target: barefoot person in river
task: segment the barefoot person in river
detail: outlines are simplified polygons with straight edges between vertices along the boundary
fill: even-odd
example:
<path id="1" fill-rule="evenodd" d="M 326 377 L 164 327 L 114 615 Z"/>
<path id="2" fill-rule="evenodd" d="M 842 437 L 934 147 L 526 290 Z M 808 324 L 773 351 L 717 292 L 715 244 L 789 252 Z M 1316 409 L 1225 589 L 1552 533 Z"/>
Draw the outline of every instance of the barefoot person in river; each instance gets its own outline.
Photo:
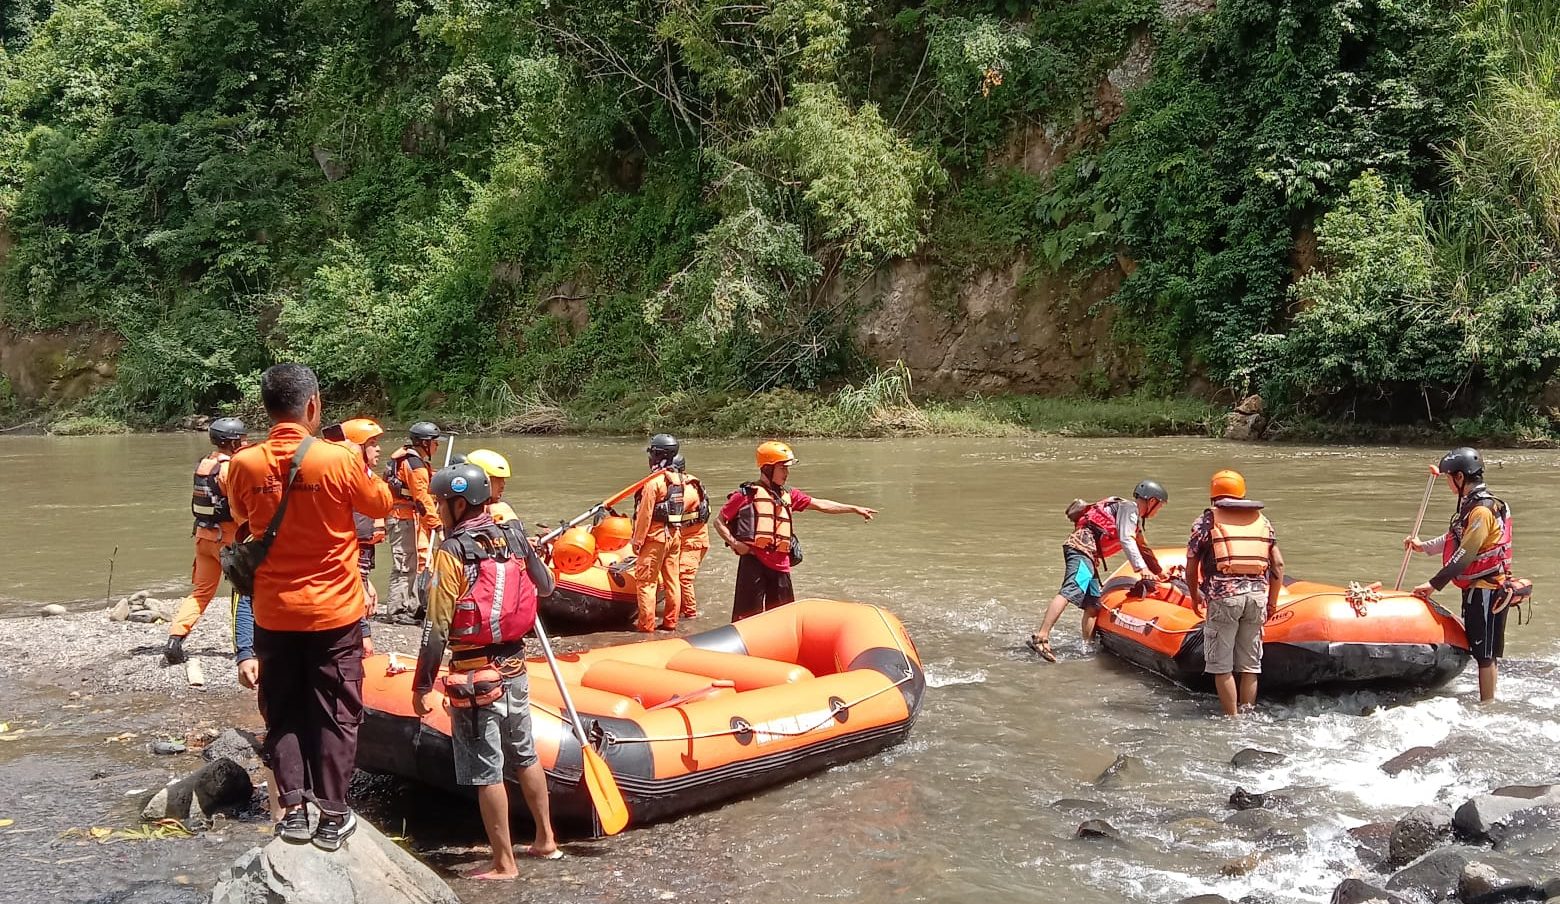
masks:
<path id="1" fill-rule="evenodd" d="M 361 621 L 364 608 L 354 511 L 373 518 L 384 517 L 393 505 L 389 487 L 366 469 L 356 445 L 316 442 L 312 434 L 320 427 L 321 400 L 314 372 L 300 364 L 278 364 L 261 376 L 261 397 L 273 425 L 267 440 L 236 453 L 229 464 L 229 488 L 233 517 L 247 533 L 273 536 L 273 542 L 254 576 L 252 604 L 252 655 L 239 661 L 240 683 L 259 689 L 259 708 L 266 726 L 265 758 L 274 776 L 284 814 L 276 829 L 283 840 L 335 851 L 356 828 L 356 818 L 346 804 L 348 783 L 355 767 L 363 675 Z M 235 631 L 244 639 L 251 601 L 245 597 L 235 618 Z M 314 800 L 320 811 L 318 827 L 311 833 L 305 801 Z"/>
<path id="2" fill-rule="evenodd" d="M 1093 642 L 1106 558 L 1122 551 L 1139 578 L 1166 579 L 1143 534 L 1143 521 L 1153 517 L 1168 501 L 1168 494 L 1157 481 L 1146 479 L 1137 484 L 1132 500 L 1109 496 L 1089 506 L 1069 510 L 1069 515 L 1074 515 L 1075 531 L 1063 542 L 1064 576 L 1061 588 L 1049 604 L 1039 631 L 1031 635 L 1025 644 L 1049 662 L 1057 661 L 1050 643 L 1051 630 L 1069 604 L 1077 606 L 1083 611 L 1081 634 L 1084 642 Z"/>
<path id="3" fill-rule="evenodd" d="M 1462 590 L 1462 618 L 1473 657 L 1478 662 L 1481 703 L 1496 699 L 1498 660 L 1503 654 L 1507 610 L 1499 604 L 1502 584 L 1511 577 L 1512 549 L 1512 526 L 1510 509 L 1485 486 L 1483 461 L 1477 450 L 1463 446 L 1446 453 L 1438 468 L 1459 500 L 1446 534 L 1425 542 L 1414 536 L 1404 539 L 1405 548 L 1424 554 L 1442 554 L 1443 567 L 1429 580 L 1411 591 L 1425 600 L 1451 582 Z"/>
<path id="4" fill-rule="evenodd" d="M 1247 499 L 1244 476 L 1230 469 L 1215 473 L 1210 484 L 1210 507 L 1194 522 L 1187 547 L 1186 580 L 1194 611 L 1206 616 L 1203 624 L 1205 672 L 1212 675 L 1224 715 L 1232 717 L 1255 702 L 1262 660 L 1264 623 L 1274 614 L 1283 582 L 1283 560 L 1272 526 L 1262 512 L 1262 503 Z"/>
<path id="5" fill-rule="evenodd" d="M 489 475 L 475 464 L 460 464 L 437 471 L 429 484 L 447 538 L 434 552 L 418 590 L 427 614 L 414 679 L 412 706 L 419 716 L 426 716 L 434 706 L 433 686 L 447 645 L 452 653 L 446 684 L 457 784 L 474 787 L 492 851 L 491 864 L 468 877 L 479 879 L 509 879 L 519 875 L 511 839 L 505 772 L 514 771 L 535 827 L 533 842 L 522 850 L 530 856 L 553 860 L 561 856 L 551 825 L 546 775 L 537 756 L 530 715 L 524 640 L 535 624 L 538 597 L 552 594 L 555 578 L 531 545 L 518 518 L 496 525 L 487 507 L 493 499 Z"/>

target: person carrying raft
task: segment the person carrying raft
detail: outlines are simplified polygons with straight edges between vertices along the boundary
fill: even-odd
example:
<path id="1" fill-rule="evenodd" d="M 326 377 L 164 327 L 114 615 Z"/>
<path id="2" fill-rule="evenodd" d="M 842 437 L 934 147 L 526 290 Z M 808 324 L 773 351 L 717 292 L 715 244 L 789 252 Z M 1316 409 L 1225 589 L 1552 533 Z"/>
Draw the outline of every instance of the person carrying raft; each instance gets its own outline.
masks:
<path id="1" fill-rule="evenodd" d="M 1039 631 L 1026 640 L 1026 645 L 1049 662 L 1057 661 L 1050 644 L 1051 630 L 1069 604 L 1077 606 L 1083 611 L 1081 634 L 1084 642 L 1092 642 L 1103 588 L 1100 579 L 1107 557 L 1123 551 L 1139 579 L 1167 580 L 1143 534 L 1143 521 L 1156 515 L 1168 501 L 1168 492 L 1153 479 L 1144 479 L 1134 488 L 1133 498 L 1107 497 L 1091 505 L 1076 499 L 1066 512 L 1076 528 L 1063 543 L 1064 577 L 1061 588 L 1049 604 Z"/>
<path id="2" fill-rule="evenodd" d="M 1509 507 L 1491 493 L 1484 482 L 1484 466 L 1478 450 L 1462 447 L 1447 452 L 1440 461 L 1439 472 L 1459 499 L 1446 534 L 1425 542 L 1413 536 L 1404 539 L 1404 548 L 1423 554 L 1442 554 L 1443 567 L 1427 581 L 1413 588 L 1413 594 L 1426 600 L 1451 582 L 1462 590 L 1462 618 L 1473 658 L 1478 662 L 1481 703 L 1495 700 L 1497 681 L 1497 661 L 1503 654 L 1509 592 L 1503 587 L 1511 578 L 1512 550 L 1512 519 Z"/>
<path id="3" fill-rule="evenodd" d="M 1272 526 L 1262 511 L 1263 503 L 1246 499 L 1246 481 L 1240 473 L 1223 469 L 1213 476 L 1210 487 L 1210 507 L 1194 522 L 1187 546 L 1186 581 L 1194 613 L 1205 616 L 1203 624 L 1205 671 L 1212 676 L 1224 715 L 1235 718 L 1241 708 L 1254 706 L 1262 660 L 1264 623 L 1274 615 L 1283 582 L 1283 560 Z"/>
<path id="4" fill-rule="evenodd" d="M 171 624 L 164 651 L 165 663 L 174 665 L 186 662 L 188 657 L 182 645 L 214 597 L 222 579 L 220 552 L 234 541 L 238 526 L 231 514 L 227 490 L 229 463 L 233 454 L 243 447 L 247 434 L 247 426 L 238 418 L 224 417 L 213 421 L 208 428 L 208 435 L 215 449 L 198 463 L 194 473 L 191 509 L 194 520 L 193 530 L 195 554 L 192 570 L 192 592 L 182 602 Z"/>
<path id="5" fill-rule="evenodd" d="M 519 519 L 496 525 L 486 506 L 493 500 L 490 479 L 483 468 L 467 462 L 435 472 L 429 484 L 447 537 L 434 552 L 417 590 L 427 614 L 414 677 L 412 706 L 419 716 L 427 716 L 436 704 L 433 688 L 447 645 L 452 653 L 445 687 L 450 716 L 456 782 L 475 789 L 493 855 L 487 868 L 467 876 L 476 879 L 509 879 L 519 875 L 511 841 L 505 772 L 513 770 L 536 829 L 532 843 L 521 848 L 526 855 L 546 859 L 561 857 L 551 823 L 546 774 L 538 759 L 531 720 L 523 638 L 535 625 L 538 597 L 553 593 L 555 579 L 526 536 Z"/>
<path id="6" fill-rule="evenodd" d="M 790 572 L 792 566 L 801 562 L 801 550 L 792 529 L 793 515 L 811 509 L 826 514 L 855 514 L 870 522 L 877 513 L 875 509 L 818 498 L 786 485 L 791 466 L 798 462 L 791 448 L 783 442 L 767 441 L 758 446 L 755 457 L 761 480 L 744 484 L 730 494 L 714 524 L 723 542 L 739 556 L 732 617 L 733 622 L 795 601 Z"/>

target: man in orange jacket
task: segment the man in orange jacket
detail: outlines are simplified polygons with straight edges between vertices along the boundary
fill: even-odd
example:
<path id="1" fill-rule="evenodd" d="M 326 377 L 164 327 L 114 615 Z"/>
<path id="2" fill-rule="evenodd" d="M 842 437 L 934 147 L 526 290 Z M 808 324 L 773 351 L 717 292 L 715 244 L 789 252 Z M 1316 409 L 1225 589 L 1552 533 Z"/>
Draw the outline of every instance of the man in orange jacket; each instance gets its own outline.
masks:
<path id="1" fill-rule="evenodd" d="M 195 471 L 191 508 L 194 519 L 195 556 L 192 569 L 192 593 L 182 601 L 171 625 L 164 652 L 165 661 L 171 666 L 188 660 L 182 644 L 217 592 L 222 578 L 220 559 L 221 550 L 233 542 L 237 526 L 230 511 L 227 488 L 229 463 L 232 455 L 242 447 L 247 434 L 247 427 L 237 418 L 226 417 L 212 421 L 207 433 L 215 449 L 198 463 Z"/>
<path id="2" fill-rule="evenodd" d="M 409 442 L 393 453 L 386 471 L 386 479 L 395 497 L 395 504 L 390 516 L 387 532 L 392 554 L 392 565 L 386 614 L 398 624 L 415 624 L 419 608 L 414 589 L 418 575 L 426 568 L 433 533 L 440 527 L 436 505 L 429 491 L 429 482 L 442 431 L 432 422 L 416 422 L 409 428 Z"/>
<path id="3" fill-rule="evenodd" d="M 693 520 L 683 525 L 680 531 L 679 577 L 680 599 L 679 614 L 682 619 L 697 618 L 698 612 L 695 591 L 695 580 L 699 569 L 709 550 L 709 531 L 710 509 L 708 497 L 698 478 L 686 473 L 686 463 L 683 455 L 677 454 L 672 461 L 672 469 L 685 478 L 684 508 L 693 510 Z"/>
<path id="4" fill-rule="evenodd" d="M 668 631 L 675 630 L 680 608 L 679 564 L 681 527 L 690 521 L 693 513 L 686 508 L 688 498 L 684 478 L 673 469 L 655 477 L 637 493 L 633 535 L 630 542 L 635 558 L 633 574 L 637 582 L 638 613 L 634 630 L 647 633 L 656 630 L 656 607 L 658 594 L 664 599 L 664 609 L 659 628 Z M 669 434 L 657 434 L 651 438 L 647 450 L 650 470 L 669 469 L 680 448 L 677 440 Z"/>
<path id="5" fill-rule="evenodd" d="M 267 440 L 237 453 L 229 465 L 229 493 L 234 520 L 245 526 L 239 534 L 264 534 L 279 509 L 295 456 L 300 466 L 268 555 L 255 573 L 253 598 L 254 658 L 239 662 L 240 682 L 259 689 L 259 707 L 266 726 L 265 752 L 284 813 L 277 832 L 288 843 L 312 843 L 325 850 L 336 850 L 355 829 L 356 821 L 346 803 L 348 783 L 354 771 L 358 728 L 361 718 L 363 592 L 357 561 L 359 550 L 354 512 L 373 518 L 389 514 L 393 498 L 385 483 L 366 469 L 356 446 L 313 441 L 320 424 L 321 402 L 316 377 L 308 367 L 284 363 L 268 369 L 261 377 L 261 396 L 273 424 Z M 304 802 L 312 798 L 322 812 L 318 827 L 311 833 Z"/>

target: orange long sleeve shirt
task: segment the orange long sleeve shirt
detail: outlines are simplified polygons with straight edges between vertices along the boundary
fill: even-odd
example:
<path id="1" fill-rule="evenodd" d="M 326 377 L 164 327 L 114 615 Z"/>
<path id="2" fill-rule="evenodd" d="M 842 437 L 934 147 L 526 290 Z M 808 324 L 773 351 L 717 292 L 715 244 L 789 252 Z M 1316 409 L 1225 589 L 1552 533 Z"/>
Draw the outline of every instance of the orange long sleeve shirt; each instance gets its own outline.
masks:
<path id="1" fill-rule="evenodd" d="M 393 500 L 387 484 L 366 469 L 360 456 L 344 446 L 316 440 L 303 461 L 289 499 L 288 508 L 271 549 L 256 575 L 253 602 L 255 622 L 264 629 L 275 631 L 323 631 L 343 626 L 363 617 L 363 592 L 357 563 L 358 547 L 354 511 L 375 519 L 389 514 Z M 263 534 L 277 510 L 296 448 L 308 434 L 302 425 L 285 421 L 273 427 L 266 441 L 239 451 L 229 464 L 228 493 L 235 521 L 248 526 L 239 536 Z"/>
<path id="2" fill-rule="evenodd" d="M 411 499 L 394 499 L 392 517 L 401 520 L 418 520 L 424 533 L 429 534 L 441 527 L 437 507 L 430 491 L 430 468 L 412 467 L 405 455 L 395 459 L 398 474 L 410 494 Z"/>
<path id="3" fill-rule="evenodd" d="M 641 490 L 636 503 L 634 526 L 631 541 L 631 548 L 637 551 L 647 538 L 665 541 L 668 537 L 667 525 L 653 521 L 653 511 L 655 506 L 667 498 L 669 473 L 662 473 L 653 478 Z"/>

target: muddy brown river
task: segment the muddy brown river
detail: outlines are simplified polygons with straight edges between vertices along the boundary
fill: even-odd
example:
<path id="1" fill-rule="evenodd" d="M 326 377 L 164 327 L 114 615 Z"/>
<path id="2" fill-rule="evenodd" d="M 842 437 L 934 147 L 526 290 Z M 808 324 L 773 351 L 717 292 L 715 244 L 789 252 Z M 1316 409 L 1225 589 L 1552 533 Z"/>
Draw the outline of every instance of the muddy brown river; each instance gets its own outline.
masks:
<path id="1" fill-rule="evenodd" d="M 1500 703 L 1479 707 L 1471 669 L 1439 691 L 1310 695 L 1262 703 L 1256 717 L 1233 723 L 1216 717 L 1216 703 L 1084 648 L 1071 611 L 1056 632 L 1061 663 L 1047 666 L 1020 646 L 1060 579 L 1063 509 L 1070 498 L 1125 494 L 1145 475 L 1161 480 L 1173 498 L 1148 531 L 1157 545 L 1181 545 L 1217 468 L 1239 468 L 1275 523 L 1292 574 L 1333 582 L 1393 580 L 1429 465 L 1442 450 L 1242 445 L 1194 439 L 1110 440 L 1039 438 L 1018 440 L 799 441 L 794 483 L 813 494 L 881 509 L 876 522 L 806 513 L 797 522 L 809 554 L 795 576 L 799 594 L 880 603 L 903 618 L 924 659 L 930 688 L 911 740 L 894 750 L 698 814 L 607 840 L 574 844 L 563 862 L 522 864 L 523 881 L 500 889 L 451 879 L 463 899 L 481 904 L 518 901 L 902 901 L 1171 902 L 1203 892 L 1275 902 L 1325 902 L 1343 877 L 1371 877 L 1346 830 L 1427 803 L 1453 804 L 1498 785 L 1560 780 L 1560 607 L 1551 603 L 1560 568 L 1551 552 L 1560 538 L 1560 452 L 1490 451 L 1489 483 L 1516 511 L 1517 570 L 1538 584 L 1534 622 L 1510 629 Z M 261 825 L 231 822 L 207 838 L 100 845 L 58 836 L 70 826 L 133 824 L 140 790 L 192 765 L 154 758 L 138 745 L 104 740 L 128 730 L 147 736 L 200 718 L 256 726 L 252 703 L 237 691 L 90 687 L 86 702 L 68 699 L 74 669 L 68 651 L 0 664 L 0 720 L 31 728 L 0 748 L 1 847 L 12 900 L 124 901 L 127 888 L 151 900 L 197 900 L 221 867 L 260 837 Z M 113 597 L 144 587 L 181 596 L 189 567 L 189 471 L 206 446 L 201 435 L 90 438 L 0 437 L 0 621 L 33 615 L 44 602 L 84 611 L 102 609 L 113 562 Z M 643 473 L 642 440 L 497 438 L 484 443 L 508 455 L 516 471 L 507 498 L 529 523 L 570 515 Z M 470 806 L 383 780 L 360 783 L 363 808 L 444 871 L 474 861 L 483 835 Z M 692 471 L 721 493 L 752 475 L 751 442 L 692 441 L 685 448 Z M 1256 829 L 1223 825 L 1225 801 L 1237 784 L 1253 790 L 1286 789 L 1290 804 Z M 699 578 L 702 630 L 729 615 L 734 558 L 716 549 Z M 1449 755 L 1391 777 L 1378 764 L 1415 745 L 1446 745 Z M 1232 768 L 1230 754 L 1248 745 L 1287 753 L 1284 764 L 1255 771 Z M 1122 831 L 1119 841 L 1074 838 L 1083 816 L 1104 816 Z M 1100 788 L 1093 780 L 1121 753 L 1142 761 L 1126 781 Z M 196 646 L 219 656 L 226 615 L 214 605 Z M 162 627 L 148 627 L 141 642 L 96 654 L 153 658 Z M 1443 486 L 1434 495 L 1425 535 L 1444 524 L 1453 500 Z M 1060 799 L 1092 800 L 1087 813 L 1054 805 Z M 1418 557 L 1410 581 L 1424 580 L 1433 566 Z"/>

